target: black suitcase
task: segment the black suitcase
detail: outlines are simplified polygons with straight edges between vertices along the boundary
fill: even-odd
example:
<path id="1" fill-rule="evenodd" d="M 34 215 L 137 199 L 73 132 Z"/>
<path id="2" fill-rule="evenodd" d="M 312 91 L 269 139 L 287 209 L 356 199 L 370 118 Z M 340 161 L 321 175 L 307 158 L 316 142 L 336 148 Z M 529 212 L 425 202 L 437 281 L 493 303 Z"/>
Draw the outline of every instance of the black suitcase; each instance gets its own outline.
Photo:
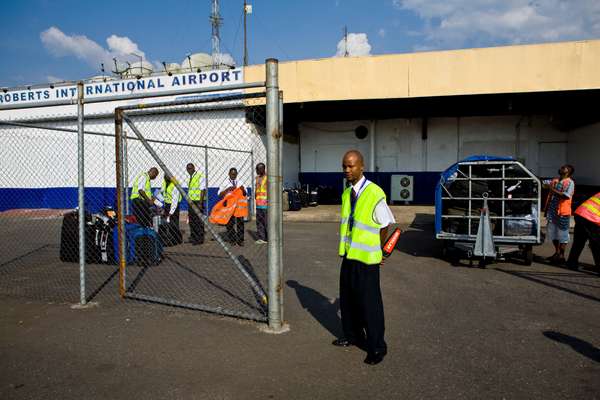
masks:
<path id="1" fill-rule="evenodd" d="M 143 267 L 146 267 L 160 264 L 161 258 L 162 249 L 161 245 L 157 240 L 155 236 L 145 235 L 135 238 L 135 256 L 136 264 Z"/>
<path id="2" fill-rule="evenodd" d="M 79 262 L 79 224 L 78 211 L 73 211 L 64 215 L 61 229 L 60 250 L 59 256 L 61 261 L 66 262 Z M 86 212 L 85 217 L 86 222 L 85 226 L 86 244 L 86 262 L 91 263 L 95 263 L 99 261 L 99 254 L 98 249 L 95 244 L 95 227 L 92 223 L 92 215 Z"/>
<path id="3" fill-rule="evenodd" d="M 302 205 L 299 192 L 295 189 L 288 190 L 289 211 L 297 211 L 301 209 Z"/>
<path id="4" fill-rule="evenodd" d="M 164 223 L 159 226 L 159 230 L 158 234 L 162 244 L 166 247 L 173 246 L 183 243 L 183 237 L 181 232 L 174 223 L 170 222 L 168 223 Z"/>

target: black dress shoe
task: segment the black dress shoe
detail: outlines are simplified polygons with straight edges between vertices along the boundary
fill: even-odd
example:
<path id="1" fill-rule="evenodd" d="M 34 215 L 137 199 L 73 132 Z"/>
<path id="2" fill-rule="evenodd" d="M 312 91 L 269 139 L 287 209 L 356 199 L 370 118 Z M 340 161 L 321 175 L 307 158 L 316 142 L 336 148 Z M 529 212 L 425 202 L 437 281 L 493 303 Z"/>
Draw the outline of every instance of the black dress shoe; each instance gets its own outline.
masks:
<path id="1" fill-rule="evenodd" d="M 334 340 L 332 343 L 332 345 L 340 347 L 348 347 L 354 345 L 354 343 L 353 343 L 347 339 L 343 338 L 341 338 Z"/>
<path id="2" fill-rule="evenodd" d="M 380 363 L 383 359 L 387 353 L 388 352 L 375 352 L 377 353 L 368 354 L 364 361 L 365 364 L 371 365 L 375 365 Z"/>

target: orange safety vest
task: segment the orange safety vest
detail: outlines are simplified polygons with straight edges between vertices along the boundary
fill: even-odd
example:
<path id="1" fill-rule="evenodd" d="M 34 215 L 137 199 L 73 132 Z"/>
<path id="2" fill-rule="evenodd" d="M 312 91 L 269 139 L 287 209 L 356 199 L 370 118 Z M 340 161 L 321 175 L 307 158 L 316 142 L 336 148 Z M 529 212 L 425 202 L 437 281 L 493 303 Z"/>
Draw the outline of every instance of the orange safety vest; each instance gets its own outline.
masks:
<path id="1" fill-rule="evenodd" d="M 600 226 L 600 191 L 593 196 L 588 199 L 583 203 L 576 209 L 575 214 L 580 216 Z"/>
<path id="2" fill-rule="evenodd" d="M 229 193 L 213 207 L 209 217 L 209 222 L 220 225 L 226 225 L 232 216 L 239 217 L 246 217 L 248 214 L 248 209 L 247 200 L 240 187 L 239 187 Z"/>
<path id="3" fill-rule="evenodd" d="M 572 198 L 567 198 L 559 197 L 558 204 L 558 216 L 572 216 Z M 546 201 L 545 206 L 546 212 L 552 195 L 556 195 L 552 192 L 549 192 Z M 551 187 L 554 188 L 559 182 L 559 178 L 554 178 L 551 183 Z M 570 178 L 566 178 L 566 186 L 562 189 L 566 189 L 570 185 L 574 183 Z"/>
<path id="4" fill-rule="evenodd" d="M 262 177 L 258 176 L 256 178 L 255 192 L 256 206 L 267 206 L 268 202 L 267 197 L 267 177 L 265 176 Z"/>

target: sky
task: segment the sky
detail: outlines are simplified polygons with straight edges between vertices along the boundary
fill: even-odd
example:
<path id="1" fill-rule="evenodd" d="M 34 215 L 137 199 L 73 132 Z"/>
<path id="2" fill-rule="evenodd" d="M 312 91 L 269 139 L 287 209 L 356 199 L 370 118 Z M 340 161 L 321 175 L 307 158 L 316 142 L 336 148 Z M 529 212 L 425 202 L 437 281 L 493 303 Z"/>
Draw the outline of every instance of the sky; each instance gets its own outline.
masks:
<path id="1" fill-rule="evenodd" d="M 258 0 L 248 0 L 254 10 L 248 17 L 249 64 L 258 64 L 271 57 L 284 61 L 349 55 L 356 56 L 576 40 L 600 38 L 600 0 Z M 141 56 L 157 68 L 164 62 L 182 63 L 188 53 L 211 52 L 210 0 L 131 1 L 22 0 L 0 2 L 0 87 L 10 87 L 66 80 L 78 80 L 101 74 L 100 63 L 104 62 L 107 71 L 113 68 L 112 59 L 134 62 Z M 242 9 L 243 0 L 221 0 L 221 54 L 241 66 L 243 46 Z M 343 40 L 344 26 L 348 32 L 347 40 Z"/>

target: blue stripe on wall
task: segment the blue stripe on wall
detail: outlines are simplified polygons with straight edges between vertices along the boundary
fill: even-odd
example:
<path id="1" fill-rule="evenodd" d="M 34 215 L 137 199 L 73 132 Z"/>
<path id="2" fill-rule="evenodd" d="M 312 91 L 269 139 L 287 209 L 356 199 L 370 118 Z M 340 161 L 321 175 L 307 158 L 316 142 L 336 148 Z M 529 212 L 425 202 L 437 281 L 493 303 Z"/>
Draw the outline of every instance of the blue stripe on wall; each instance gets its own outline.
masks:
<path id="1" fill-rule="evenodd" d="M 389 199 L 391 190 L 391 175 L 404 174 L 414 176 L 414 191 L 412 204 L 433 205 L 435 201 L 435 189 L 440 177 L 440 172 L 365 172 L 365 176 L 370 180 L 378 184 L 384 191 Z M 313 186 L 324 185 L 332 188 L 341 203 L 341 198 L 343 177 L 343 173 L 305 173 L 299 173 L 299 179 L 301 184 Z"/>
<path id="2" fill-rule="evenodd" d="M 77 207 L 78 199 L 78 192 L 76 188 L 0 188 L 0 211 L 12 209 L 73 209 Z M 116 188 L 86 187 L 84 199 L 86 210 L 93 213 L 100 212 L 103 207 L 108 206 L 116 208 Z M 209 207 L 209 211 L 218 201 L 218 194 L 219 188 L 215 187 L 209 187 L 208 191 Z M 185 200 L 181 204 L 181 210 L 185 210 L 189 209 Z M 248 196 L 252 196 L 251 188 L 247 188 Z"/>

